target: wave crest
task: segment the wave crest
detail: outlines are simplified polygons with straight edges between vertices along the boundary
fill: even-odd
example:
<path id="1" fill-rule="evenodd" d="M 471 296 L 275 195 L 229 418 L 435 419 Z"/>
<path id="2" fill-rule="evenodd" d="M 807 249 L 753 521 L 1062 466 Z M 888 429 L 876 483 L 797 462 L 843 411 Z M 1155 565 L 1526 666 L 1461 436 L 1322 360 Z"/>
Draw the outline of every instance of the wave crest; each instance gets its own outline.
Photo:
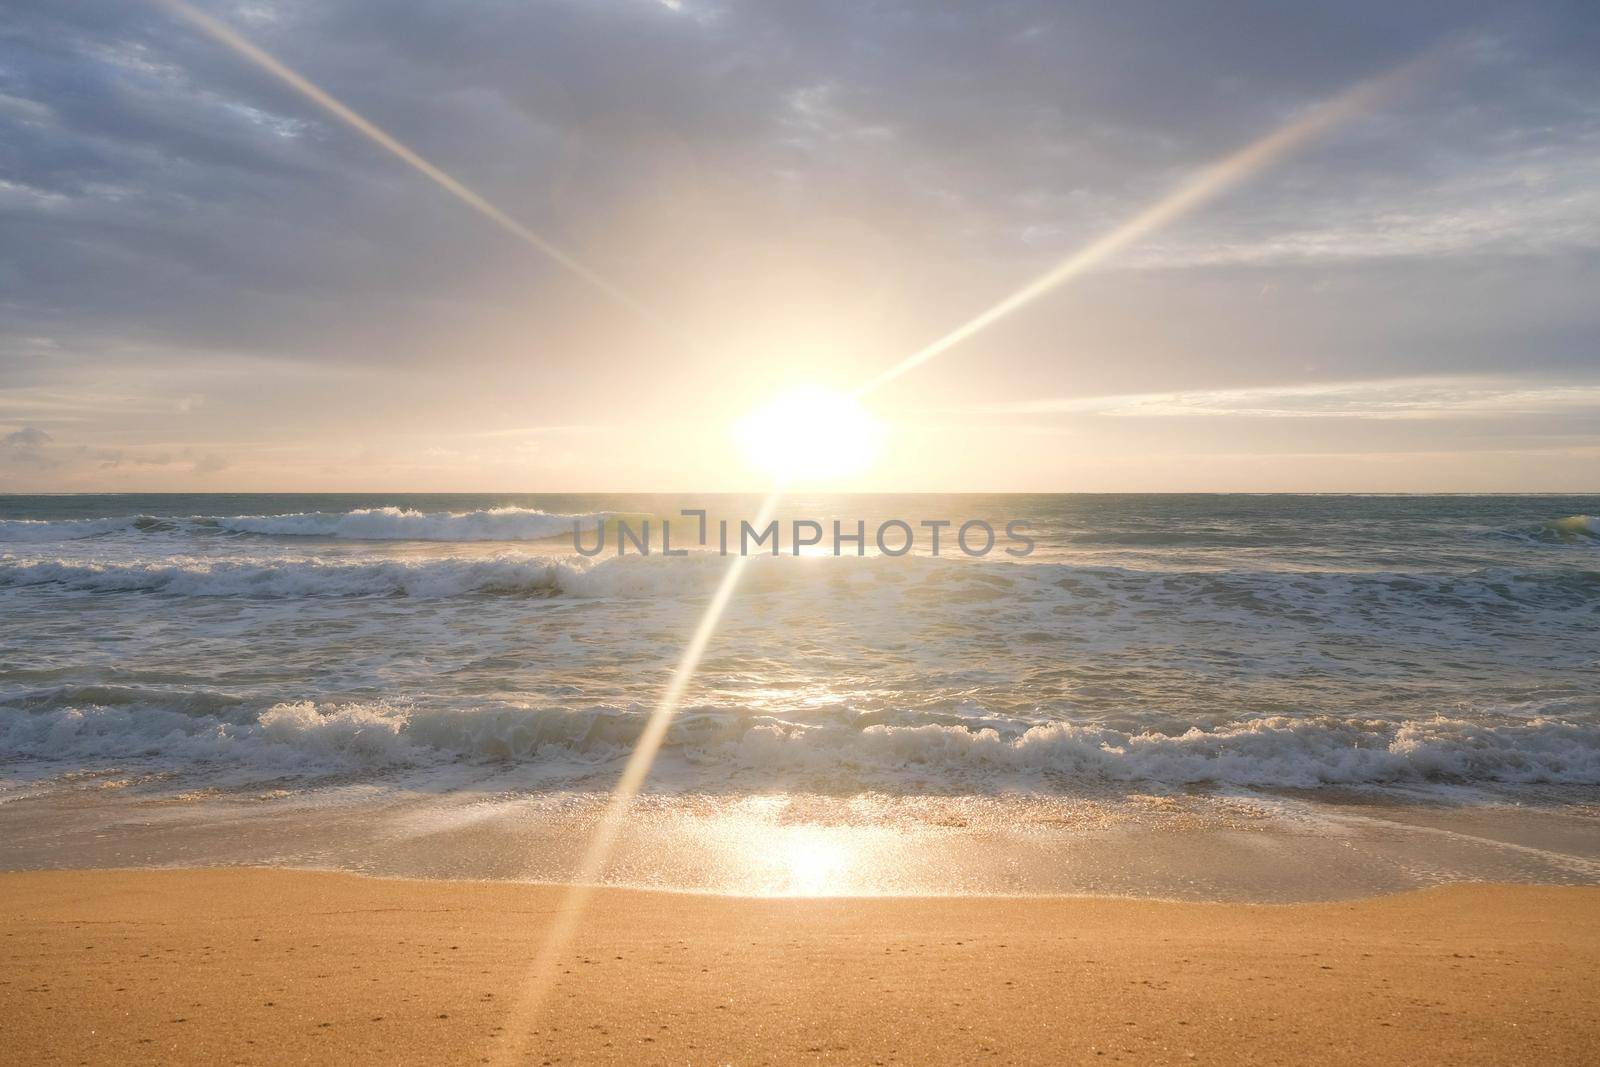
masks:
<path id="1" fill-rule="evenodd" d="M 583 567 L 535 557 L 502 557 L 487 559 L 455 559 L 420 561 L 389 560 L 357 563 L 323 562 L 315 559 L 275 561 L 184 561 L 172 564 L 103 564 L 60 561 L 0 562 L 0 586 L 56 586 L 83 592 L 144 592 L 197 597 L 239 596 L 281 598 L 318 597 L 400 596 L 432 598 L 477 594 L 540 595 L 582 591 Z"/>
<path id="2" fill-rule="evenodd" d="M 144 515 L 64 520 L 42 520 L 16 519 L 0 520 L 0 542 L 21 543 L 43 543 L 65 540 L 78 540 L 137 529 L 146 530 L 171 528 L 170 521 Z"/>
<path id="3" fill-rule="evenodd" d="M 1548 524 L 1543 529 L 1564 540 L 1593 540 L 1600 537 L 1600 518 L 1587 515 L 1572 515 Z"/>
<path id="4" fill-rule="evenodd" d="M 1600 785 L 1600 726 L 1547 715 L 1468 720 L 1444 716 L 1410 720 L 1262 716 L 1174 733 L 1131 733 L 1093 724 L 1011 722 L 977 727 L 914 720 L 864 725 L 845 716 L 805 725 L 738 711 L 703 709 L 684 713 L 669 728 L 665 749 L 676 758 L 676 777 L 755 778 L 770 784 L 782 777 L 893 790 L 934 779 L 967 787 L 1058 789 L 1103 783 L 1296 788 L 1418 784 L 1422 783 Z M 647 721 L 645 709 L 414 708 L 386 703 L 323 705 L 302 701 L 277 704 L 254 716 L 240 711 L 196 715 L 196 708 L 139 707 L 123 703 L 32 711 L 0 716 L 0 754 L 48 759 L 159 757 L 176 761 L 227 761 L 265 772 L 312 773 L 431 765 L 455 760 L 549 762 L 584 771 L 627 756 Z"/>
<path id="5" fill-rule="evenodd" d="M 306 512 L 272 515 L 192 516 L 182 519 L 140 515 L 96 518 L 43 520 L 23 519 L 0 520 L 0 542 L 37 543 L 78 540 L 128 532 L 152 533 L 185 530 L 196 533 L 221 532 L 278 537 L 306 537 L 380 541 L 403 540 L 448 542 L 535 541 L 570 535 L 576 522 L 586 531 L 609 517 L 602 513 L 562 514 L 509 506 L 464 512 L 425 512 L 394 507 L 356 509 L 348 512 Z"/>
<path id="6" fill-rule="evenodd" d="M 222 517 L 212 521 L 228 532 L 277 536 L 300 536 L 366 540 L 466 541 L 512 541 L 541 540 L 571 534 L 575 522 L 588 530 L 605 517 L 597 514 L 554 514 L 532 509 L 506 507 L 466 512 L 424 512 L 394 507 L 384 507 L 337 513 L 310 512 L 290 514 Z"/>
<path id="7" fill-rule="evenodd" d="M 1419 575 L 1396 572 L 1148 571 L 1058 563 L 1022 563 L 927 558 L 756 556 L 742 579 L 742 593 L 830 596 L 845 590 L 903 598 L 913 594 L 941 598 L 950 605 L 1006 600 L 1046 611 L 1067 606 L 1080 613 L 1138 610 L 1152 602 L 1169 603 L 1176 612 L 1242 611 L 1274 618 L 1302 618 L 1310 611 L 1429 620 L 1447 603 L 1461 619 L 1526 607 L 1586 613 L 1600 592 L 1600 571 L 1571 569 L 1540 572 L 1480 571 L 1455 575 Z M 680 558 L 543 556 L 511 554 L 483 557 L 328 560 L 313 558 L 214 559 L 177 556 L 170 561 L 116 563 L 0 557 L 0 587 L 50 586 L 90 593 L 146 593 L 201 597 L 345 597 L 404 596 L 428 598 L 481 595 L 664 598 L 710 594 L 729 561 L 711 552 Z"/>

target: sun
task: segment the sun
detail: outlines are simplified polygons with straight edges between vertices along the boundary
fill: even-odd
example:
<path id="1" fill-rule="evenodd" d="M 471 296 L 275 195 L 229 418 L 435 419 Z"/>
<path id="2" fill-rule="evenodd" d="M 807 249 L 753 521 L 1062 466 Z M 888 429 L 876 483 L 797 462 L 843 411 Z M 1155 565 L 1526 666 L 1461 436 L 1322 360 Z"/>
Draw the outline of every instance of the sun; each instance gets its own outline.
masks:
<path id="1" fill-rule="evenodd" d="M 783 485 L 810 484 L 845 479 L 865 472 L 876 460 L 882 444 L 883 428 L 849 395 L 814 385 L 788 390 L 738 421 L 733 432 L 743 458 L 748 467 Z"/>

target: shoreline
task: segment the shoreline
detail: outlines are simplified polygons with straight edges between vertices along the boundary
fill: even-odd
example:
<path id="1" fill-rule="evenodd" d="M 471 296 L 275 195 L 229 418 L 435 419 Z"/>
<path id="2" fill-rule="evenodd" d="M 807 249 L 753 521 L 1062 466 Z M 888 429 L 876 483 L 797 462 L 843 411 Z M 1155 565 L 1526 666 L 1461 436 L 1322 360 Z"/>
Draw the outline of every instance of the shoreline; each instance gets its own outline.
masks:
<path id="1" fill-rule="evenodd" d="M 525 1062 L 1097 1062 L 1133 1058 L 1153 1062 L 1503 1060 L 1581 1061 L 1600 1039 L 1586 982 L 1600 961 L 1600 887 L 1456 885 L 1334 903 L 1199 903 L 1099 897 L 757 897 L 597 888 L 536 1018 L 507 1030 L 544 932 L 562 910 L 565 886 L 378 878 L 334 872 L 257 868 L 17 871 L 0 875 L 0 1039 L 35 1062 L 332 1062 L 349 1059 L 505 1062 L 511 1029 L 526 1037 Z"/>
<path id="2" fill-rule="evenodd" d="M 619 834 L 602 884 L 612 887 L 733 897 L 1124 898 L 1180 901 L 1295 902 L 1358 900 L 1392 892 L 1465 882 L 1600 886 L 1600 810 L 1588 789 L 1558 805 L 1443 805 L 1346 796 L 1101 793 L 988 797 L 762 794 L 731 802 L 720 795 L 650 794 L 640 798 Z M 331 787 L 287 795 L 177 791 L 187 783 L 142 782 L 131 772 L 86 778 L 59 792 L 19 796 L 0 807 L 0 870 L 221 868 L 260 867 L 497 884 L 571 885 L 610 793 L 596 790 L 530 792 L 526 771 L 467 768 L 437 791 L 405 778 L 383 791 Z"/>
<path id="3" fill-rule="evenodd" d="M 1464 889 L 1592 891 L 1600 904 L 1600 883 L 1510 882 L 1465 877 L 1405 887 L 1351 890 L 1345 895 L 1310 897 L 1242 896 L 1164 896 L 1131 890 L 1089 889 L 1038 890 L 888 889 L 877 891 L 746 890 L 737 888 L 645 884 L 611 881 L 585 883 L 510 875 L 432 875 L 362 871 L 345 867 L 263 862 L 201 862 L 188 864 L 10 867 L 0 866 L 0 884 L 11 878 L 86 875 L 127 876 L 252 873 L 280 873 L 293 876 L 349 878 L 362 882 L 429 887 L 447 886 L 534 891 L 541 894 L 630 894 L 699 900 L 762 903 L 785 902 L 824 903 L 936 902 L 1044 904 L 1055 902 L 1128 904 L 1202 908 L 1285 909 L 1354 905 Z M 0 886 L 0 905 L 4 904 L 4 889 Z"/>

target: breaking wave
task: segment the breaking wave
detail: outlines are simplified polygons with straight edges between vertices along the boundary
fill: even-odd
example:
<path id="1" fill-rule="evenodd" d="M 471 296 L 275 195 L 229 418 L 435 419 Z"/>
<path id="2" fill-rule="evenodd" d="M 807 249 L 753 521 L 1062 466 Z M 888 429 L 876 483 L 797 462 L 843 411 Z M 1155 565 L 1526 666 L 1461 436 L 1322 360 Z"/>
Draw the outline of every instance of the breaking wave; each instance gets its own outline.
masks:
<path id="1" fill-rule="evenodd" d="M 1548 524 L 1542 528 L 1542 532 L 1553 534 L 1560 540 L 1592 540 L 1600 538 L 1600 518 L 1587 515 L 1573 515 Z"/>
<path id="2" fill-rule="evenodd" d="M 65 540 L 77 540 L 133 530 L 149 531 L 173 529 L 174 521 L 145 515 L 66 520 L 38 520 L 18 519 L 0 520 L 0 542 L 23 543 L 43 543 Z"/>
<path id="3" fill-rule="evenodd" d="M 229 532 L 277 536 L 299 536 L 367 540 L 467 541 L 515 541 L 538 540 L 571 535 L 575 522 L 590 530 L 606 516 L 593 514 L 569 515 L 515 507 L 506 507 L 466 512 L 423 512 L 393 507 L 384 507 L 337 513 L 312 512 L 278 515 L 234 516 L 211 520 L 220 528 Z"/>
<path id="4" fill-rule="evenodd" d="M 18 519 L 0 520 L 0 542 L 27 543 L 80 540 L 116 534 L 184 531 L 192 533 L 228 533 L 283 537 L 305 537 L 381 541 L 534 541 L 571 535 L 575 522 L 587 531 L 608 517 L 603 514 L 558 514 L 513 506 L 464 512 L 426 512 L 392 507 L 333 512 L 307 512 L 270 515 L 204 516 L 166 518 L 144 515 L 80 519 L 42 520 Z"/>
<path id="5" fill-rule="evenodd" d="M 458 512 L 418 510 L 391 506 L 326 512 L 316 511 L 271 514 L 164 517 L 145 514 L 74 519 L 0 519 L 0 543 L 41 543 L 73 541 L 123 534 L 229 534 L 276 538 L 316 538 L 359 541 L 484 542 L 538 541 L 571 536 L 575 522 L 586 532 L 617 515 L 605 512 L 565 514 L 512 506 Z M 1091 547 L 1178 548 L 1245 548 L 1285 544 L 1304 533 L 1291 525 L 1282 524 L 1229 530 L 1202 526 L 1126 530 L 1098 528 L 1068 531 L 1066 541 Z M 1480 535 L 1503 541 L 1588 546 L 1600 542 L 1600 516 L 1576 514 L 1535 524 L 1478 531 Z"/>
<path id="6" fill-rule="evenodd" d="M 800 724 L 749 713 L 705 709 L 683 713 L 669 729 L 667 751 L 676 755 L 679 780 L 794 779 L 870 788 L 923 788 L 929 779 L 966 788 L 1022 786 L 1046 790 L 1101 783 L 1275 787 L 1398 785 L 1412 783 L 1600 785 L 1600 727 L 1546 715 L 1396 720 L 1369 718 L 1265 716 L 1173 733 L 1132 733 L 1092 724 L 1001 722 L 982 727 L 915 720 L 864 725 L 846 715 Z M 625 758 L 648 718 L 645 709 L 420 709 L 383 703 L 319 705 L 309 701 L 281 703 L 253 715 L 191 697 L 181 706 L 153 706 L 124 700 L 53 708 L 47 699 L 0 716 L 0 756 L 63 760 L 157 758 L 183 766 L 219 761 L 262 772 L 310 774 L 425 766 L 459 760 L 556 762 L 580 771 Z"/>
<path id="7" fill-rule="evenodd" d="M 170 564 L 140 563 L 106 564 L 60 561 L 0 562 L 0 587 L 51 586 L 81 592 L 111 593 L 140 592 L 193 597 L 266 597 L 273 598 L 405 596 L 432 598 L 477 594 L 526 595 L 583 594 L 585 567 L 533 557 L 500 557 L 488 559 L 455 559 L 412 561 L 386 560 L 349 563 L 324 562 L 316 559 L 276 561 L 186 561 Z"/>
<path id="8" fill-rule="evenodd" d="M 950 606 L 1003 600 L 1083 613 L 1122 607 L 1131 611 L 1162 602 L 1181 610 L 1205 606 L 1229 612 L 1293 619 L 1346 610 L 1368 617 L 1410 615 L 1432 619 L 1444 608 L 1458 616 L 1531 609 L 1561 610 L 1589 619 L 1600 596 L 1600 571 L 1570 568 L 1545 571 L 1482 570 L 1458 575 L 1426 575 L 1392 572 L 1279 571 L 1153 571 L 1067 564 L 915 557 L 771 557 L 754 556 L 740 586 L 745 593 L 779 593 L 823 597 L 837 593 L 881 591 L 886 600 L 919 593 L 941 598 Z M 0 556 L 0 588 L 45 587 L 84 593 L 144 593 L 186 597 L 330 598 L 365 597 L 549 596 L 667 598 L 708 594 L 725 571 L 728 560 L 708 552 L 687 557 L 553 557 L 513 554 L 415 559 L 230 558 L 176 557 L 164 562 L 102 562 Z"/>

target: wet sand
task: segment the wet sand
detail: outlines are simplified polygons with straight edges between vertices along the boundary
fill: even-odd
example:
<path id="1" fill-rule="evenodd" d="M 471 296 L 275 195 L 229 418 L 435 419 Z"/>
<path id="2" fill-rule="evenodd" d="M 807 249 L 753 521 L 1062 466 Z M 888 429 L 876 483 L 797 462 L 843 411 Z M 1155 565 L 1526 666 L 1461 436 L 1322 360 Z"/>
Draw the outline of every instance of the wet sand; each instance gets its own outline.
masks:
<path id="1" fill-rule="evenodd" d="M 1358 901 L 1286 905 L 1214 904 L 1075 898 L 760 899 L 599 889 L 537 1016 L 509 1029 L 532 956 L 566 895 L 558 886 L 374 879 L 344 874 L 255 869 L 150 871 L 62 871 L 0 874 L 0 1047 L 13 1062 L 504 1062 L 522 1033 L 529 1063 L 1312 1062 L 1584 1062 L 1600 1044 L 1592 979 L 1600 965 L 1600 887 L 1458 886 Z"/>

